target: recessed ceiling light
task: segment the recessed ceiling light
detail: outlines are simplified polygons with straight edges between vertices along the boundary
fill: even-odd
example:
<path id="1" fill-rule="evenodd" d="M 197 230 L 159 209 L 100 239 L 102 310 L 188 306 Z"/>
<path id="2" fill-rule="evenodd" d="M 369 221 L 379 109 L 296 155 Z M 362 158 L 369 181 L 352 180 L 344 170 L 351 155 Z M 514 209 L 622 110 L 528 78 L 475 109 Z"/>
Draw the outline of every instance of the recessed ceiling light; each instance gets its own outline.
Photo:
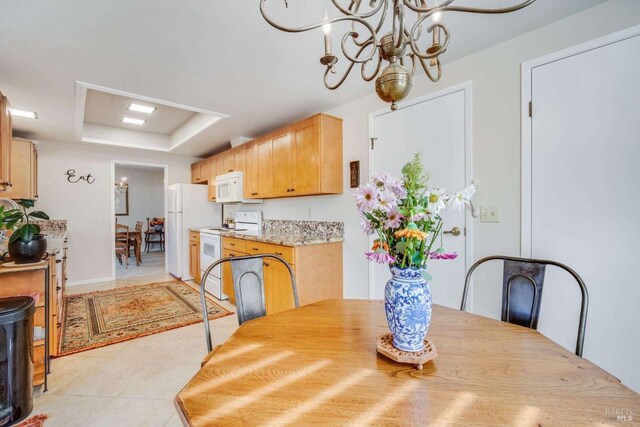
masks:
<path id="1" fill-rule="evenodd" d="M 156 109 L 156 107 L 147 106 L 134 103 L 131 103 L 128 108 L 128 110 L 149 114 L 153 113 Z"/>
<path id="2" fill-rule="evenodd" d="M 122 121 L 123 123 L 139 125 L 143 125 L 145 122 L 145 120 L 141 119 L 132 118 L 128 117 L 123 117 Z"/>
<path id="3" fill-rule="evenodd" d="M 12 116 L 29 118 L 33 119 L 37 119 L 38 117 L 36 112 L 33 112 L 15 109 L 11 108 L 10 111 Z"/>

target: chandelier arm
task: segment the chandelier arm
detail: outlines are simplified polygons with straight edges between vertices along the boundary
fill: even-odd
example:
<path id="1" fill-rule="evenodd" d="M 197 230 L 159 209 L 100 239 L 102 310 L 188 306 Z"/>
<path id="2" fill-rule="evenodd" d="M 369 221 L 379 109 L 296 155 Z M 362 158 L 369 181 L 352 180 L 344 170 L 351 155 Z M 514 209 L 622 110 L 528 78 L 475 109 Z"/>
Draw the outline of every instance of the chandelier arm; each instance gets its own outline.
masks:
<path id="1" fill-rule="evenodd" d="M 387 4 L 387 1 L 380 2 L 377 7 L 365 13 L 359 14 L 357 11 L 361 2 L 362 1 L 352 1 L 351 5 L 358 3 L 355 11 L 351 11 L 341 6 L 337 0 L 331 0 L 333 4 L 339 11 L 345 15 L 353 17 L 362 18 L 368 18 L 377 14 L 380 10 L 383 4 Z"/>
<path id="2" fill-rule="evenodd" d="M 419 48 L 416 43 L 414 36 L 418 29 L 424 21 L 429 15 L 427 14 L 420 18 L 414 25 L 410 33 L 409 43 L 414 54 L 418 57 L 422 59 L 432 59 L 437 57 L 445 52 L 448 46 L 450 39 L 450 35 L 448 29 L 443 25 L 439 23 L 431 25 L 428 29 L 428 32 L 431 32 L 437 28 L 439 28 L 443 30 L 445 38 L 438 50 L 432 53 L 421 53 Z"/>
<path id="3" fill-rule="evenodd" d="M 327 78 L 333 67 L 327 67 L 324 74 L 324 84 L 326 88 L 330 90 L 334 90 L 340 87 L 344 82 L 348 76 L 355 65 L 355 62 L 351 62 L 347 68 L 344 74 L 340 79 L 334 86 L 329 83 Z"/>
<path id="4" fill-rule="evenodd" d="M 375 32 L 377 35 L 380 31 L 383 25 L 386 18 L 387 12 L 388 7 L 387 9 L 388 0 L 382 0 L 382 3 L 384 3 L 384 7 L 382 9 L 382 13 L 380 17 L 380 19 L 376 27 L 375 28 Z M 353 40 L 355 45 L 359 46 L 363 46 L 364 44 L 370 42 L 371 38 L 368 39 L 361 42 L 356 39 Z M 352 31 L 356 32 L 355 27 L 356 22 L 352 22 Z"/>
<path id="5" fill-rule="evenodd" d="M 425 60 L 419 57 L 418 58 L 418 59 L 421 65 L 427 76 L 431 81 L 435 82 L 439 81 L 442 75 L 442 70 L 441 63 L 438 57 L 436 60 L 437 72 L 437 75 L 434 77 L 431 72 L 428 65 L 423 61 Z"/>
<path id="6" fill-rule="evenodd" d="M 366 75 L 366 63 L 363 63 L 361 67 L 361 75 L 362 79 L 368 82 L 374 79 L 378 74 L 380 70 L 382 62 L 382 59 L 381 54 L 379 54 L 377 64 L 375 68 L 373 73 L 369 76 Z"/>
<path id="7" fill-rule="evenodd" d="M 285 32 L 296 33 L 309 31 L 321 27 L 325 25 L 343 21 L 351 21 L 359 23 L 366 27 L 370 32 L 376 41 L 375 32 L 374 28 L 365 20 L 356 16 L 347 16 L 337 17 L 300 27 L 291 28 L 280 25 L 266 15 L 264 7 L 266 0 L 260 0 L 260 11 L 262 16 L 269 24 L 275 28 Z"/>
<path id="8" fill-rule="evenodd" d="M 342 52 L 346 59 L 353 63 L 365 63 L 373 59 L 374 56 L 378 49 L 374 49 L 377 42 L 375 38 L 374 39 L 375 35 L 367 39 L 365 43 L 361 46 L 355 56 L 351 56 L 347 51 L 346 44 L 349 39 L 356 40 L 358 33 L 353 31 L 344 34 L 341 43 L 341 48 Z M 374 48 L 372 49 L 370 54 L 361 59 L 359 57 L 365 47 L 370 46 L 368 45 L 373 44 Z"/>
<path id="9" fill-rule="evenodd" d="M 404 8 L 398 3 L 394 3 L 394 10 L 392 22 L 392 35 L 394 44 L 396 48 L 401 48 L 404 43 Z M 395 38 L 397 33 L 397 39 Z"/>
<path id="10" fill-rule="evenodd" d="M 456 12 L 478 13 L 483 14 L 500 14 L 514 12 L 530 5 L 537 0 L 527 0 L 512 6 L 494 9 L 487 9 L 459 6 L 448 6 L 455 0 L 448 0 L 436 7 L 432 8 L 424 7 L 424 8 L 413 5 L 410 0 L 403 0 L 403 2 L 407 7 L 416 12 L 428 13 L 436 11 L 443 12 L 449 11 Z"/>

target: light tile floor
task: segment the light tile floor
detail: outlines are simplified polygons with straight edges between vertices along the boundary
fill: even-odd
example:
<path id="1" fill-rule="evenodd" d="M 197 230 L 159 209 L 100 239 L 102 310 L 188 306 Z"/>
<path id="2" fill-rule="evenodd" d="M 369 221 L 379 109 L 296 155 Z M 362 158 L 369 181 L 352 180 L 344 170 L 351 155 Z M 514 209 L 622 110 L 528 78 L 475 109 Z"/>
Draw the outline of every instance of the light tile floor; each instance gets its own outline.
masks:
<path id="1" fill-rule="evenodd" d="M 180 426 L 181 422 L 175 411 L 173 399 L 199 369 L 201 359 L 206 355 L 206 348 L 203 324 L 196 324 L 165 332 L 52 360 L 52 371 L 48 378 L 49 390 L 35 399 L 33 414 L 46 413 L 49 417 L 44 427 L 63 426 L 88 426 L 97 427 L 124 426 L 128 427 L 143 426 Z M 172 280 L 171 276 L 160 273 L 153 275 L 69 288 L 68 293 L 79 293 L 166 280 Z M 238 328 L 237 317 L 233 315 L 210 321 L 214 345 L 224 342 Z M 220 302 L 226 309 L 235 310 L 230 303 Z"/>

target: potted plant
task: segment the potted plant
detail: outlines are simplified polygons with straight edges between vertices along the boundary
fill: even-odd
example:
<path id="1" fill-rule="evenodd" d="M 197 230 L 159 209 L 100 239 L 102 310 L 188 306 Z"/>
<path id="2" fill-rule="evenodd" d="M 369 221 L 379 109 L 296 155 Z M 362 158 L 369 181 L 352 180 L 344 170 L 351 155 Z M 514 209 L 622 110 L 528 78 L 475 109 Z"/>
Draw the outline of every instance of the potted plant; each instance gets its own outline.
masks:
<path id="1" fill-rule="evenodd" d="M 34 207 L 35 201 L 31 199 L 18 199 L 17 202 L 21 209 L 13 209 L 6 211 L 2 210 L 0 214 L 0 225 L 9 230 L 14 232 L 9 236 L 8 250 L 9 254 L 16 264 L 22 264 L 33 263 L 41 261 L 46 251 L 47 246 L 47 242 L 44 235 L 40 234 L 40 226 L 30 221 L 34 218 L 48 220 L 49 216 L 41 211 L 36 211 L 28 212 L 28 210 Z"/>
<path id="2" fill-rule="evenodd" d="M 411 162 L 405 165 L 402 170 L 403 178 L 394 177 L 386 173 L 376 173 L 370 182 L 358 188 L 355 194 L 363 231 L 369 235 L 378 234 L 371 250 L 365 254 L 370 261 L 389 265 L 391 276 L 385 287 L 385 309 L 387 321 L 393 336 L 393 345 L 398 349 L 409 352 L 423 351 L 425 338 L 430 324 L 432 305 L 431 291 L 427 281 L 432 277 L 425 271 L 429 259 L 454 259 L 458 254 L 446 252 L 442 245 L 436 250 L 431 249 L 441 234 L 443 223 L 440 212 L 447 208 L 464 209 L 475 192 L 476 187 L 472 185 L 453 195 L 446 195 L 442 189 L 431 188 L 428 184 L 429 175 L 424 169 L 420 155 L 416 154 Z"/>

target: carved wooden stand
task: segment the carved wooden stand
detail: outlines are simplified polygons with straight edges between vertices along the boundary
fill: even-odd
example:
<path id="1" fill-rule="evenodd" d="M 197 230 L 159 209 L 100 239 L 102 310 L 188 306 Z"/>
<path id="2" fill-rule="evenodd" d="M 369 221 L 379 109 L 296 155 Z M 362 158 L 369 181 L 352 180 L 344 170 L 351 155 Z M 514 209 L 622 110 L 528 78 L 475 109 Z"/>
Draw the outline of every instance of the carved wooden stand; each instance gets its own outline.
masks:
<path id="1" fill-rule="evenodd" d="M 434 345 L 427 339 L 424 340 L 425 347 L 422 351 L 416 352 L 409 352 L 398 349 L 392 344 L 393 336 L 389 333 L 379 337 L 377 341 L 377 352 L 399 363 L 411 364 L 415 365 L 417 370 L 422 370 L 425 363 L 433 359 L 437 356 L 437 351 Z"/>

